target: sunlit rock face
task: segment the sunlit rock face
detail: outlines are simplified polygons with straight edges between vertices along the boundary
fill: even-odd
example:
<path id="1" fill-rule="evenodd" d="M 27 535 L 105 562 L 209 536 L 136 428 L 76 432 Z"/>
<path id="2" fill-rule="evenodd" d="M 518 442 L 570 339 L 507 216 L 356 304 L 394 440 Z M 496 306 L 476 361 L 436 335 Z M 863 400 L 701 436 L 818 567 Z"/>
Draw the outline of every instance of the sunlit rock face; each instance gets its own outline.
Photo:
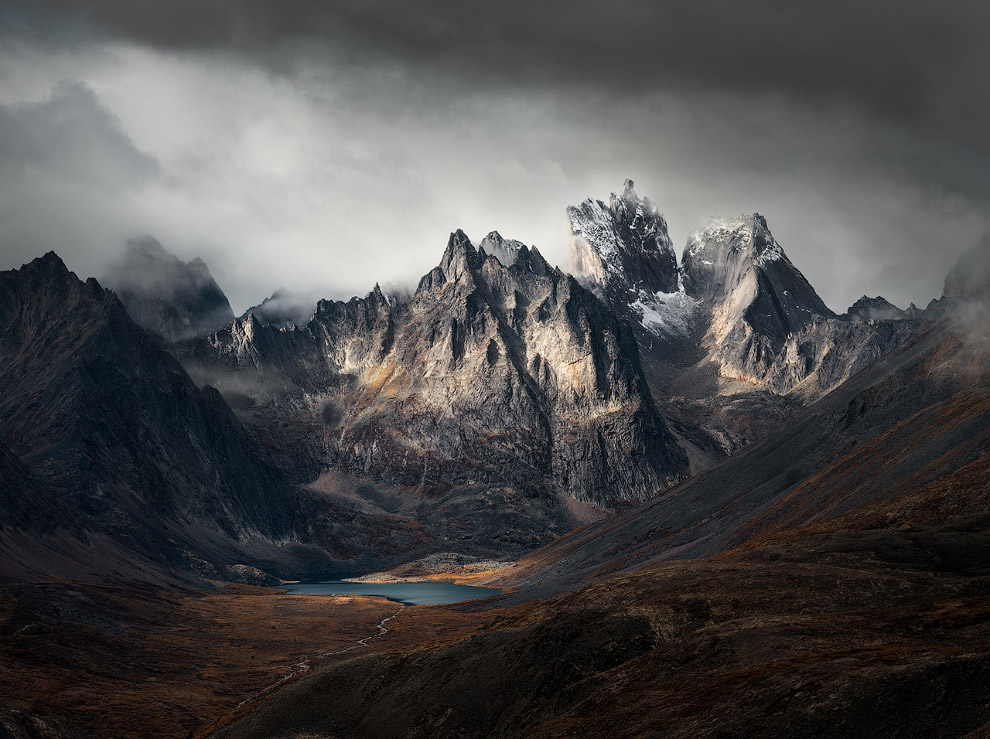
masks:
<path id="1" fill-rule="evenodd" d="M 602 297 L 635 331 L 641 344 L 653 336 L 672 338 L 682 337 L 691 333 L 696 307 L 695 301 L 686 295 L 681 284 L 676 257 L 664 217 L 652 201 L 638 196 L 632 180 L 626 180 L 621 194 L 612 193 L 607 204 L 591 198 L 567 209 L 571 233 L 571 270 L 582 282 Z"/>
<path id="2" fill-rule="evenodd" d="M 810 400 L 828 392 L 859 369 L 905 342 L 917 329 L 917 323 L 897 321 L 848 322 L 838 320 L 775 240 L 763 216 L 753 215 L 715 221 L 689 239 L 681 261 L 685 290 L 704 307 L 701 342 L 710 361 L 715 362 L 721 377 L 739 381 L 776 394 L 798 393 Z"/>
<path id="3" fill-rule="evenodd" d="M 548 264 L 537 250 L 492 233 L 476 248 L 462 231 L 452 233 L 439 265 L 422 278 L 413 297 L 402 300 L 378 290 L 348 302 L 320 301 L 311 321 L 302 328 L 274 328 L 246 318 L 188 348 L 190 357 L 241 373 L 256 372 L 296 386 L 311 405 L 331 400 L 339 407 L 340 421 L 326 433 L 326 462 L 395 484 L 421 486 L 503 481 L 531 494 L 555 492 L 610 508 L 622 501 L 653 497 L 687 472 L 686 460 L 656 409 L 641 371 L 635 339 L 614 313 L 578 281 Z"/>

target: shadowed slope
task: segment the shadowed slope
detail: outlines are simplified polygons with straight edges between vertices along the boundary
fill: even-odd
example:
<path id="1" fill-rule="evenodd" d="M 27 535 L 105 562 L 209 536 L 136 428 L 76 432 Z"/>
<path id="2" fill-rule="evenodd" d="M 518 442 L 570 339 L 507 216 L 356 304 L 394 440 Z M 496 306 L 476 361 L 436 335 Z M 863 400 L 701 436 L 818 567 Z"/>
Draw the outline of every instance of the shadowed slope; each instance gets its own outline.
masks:
<path id="1" fill-rule="evenodd" d="M 0 440 L 61 503 L 51 508 L 51 521 L 60 526 L 57 511 L 69 509 L 86 527 L 150 558 L 189 564 L 188 558 L 205 556 L 222 561 L 238 552 L 229 545 L 256 537 L 269 540 L 283 538 L 291 531 L 294 493 L 262 458 L 218 393 L 210 387 L 199 391 L 161 343 L 133 323 L 118 300 L 95 281 L 80 282 L 53 252 L 17 270 L 0 273 Z M 25 483 L 16 494 L 29 497 L 37 494 Z M 45 516 L 49 506 L 34 505 L 34 517 Z"/>

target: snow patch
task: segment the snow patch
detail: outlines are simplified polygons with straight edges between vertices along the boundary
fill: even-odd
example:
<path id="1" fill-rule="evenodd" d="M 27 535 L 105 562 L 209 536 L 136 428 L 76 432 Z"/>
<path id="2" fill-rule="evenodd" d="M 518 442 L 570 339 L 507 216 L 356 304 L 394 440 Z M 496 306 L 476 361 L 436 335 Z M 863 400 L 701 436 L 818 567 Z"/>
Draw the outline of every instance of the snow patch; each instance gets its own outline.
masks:
<path id="1" fill-rule="evenodd" d="M 670 293 L 639 291 L 638 299 L 629 304 L 631 308 L 640 314 L 642 327 L 659 335 L 674 336 L 686 336 L 690 333 L 699 304 L 697 300 L 687 295 L 682 288 L 678 292 Z"/>
<path id="2" fill-rule="evenodd" d="M 782 260 L 785 256 L 782 248 L 771 235 L 767 232 L 767 244 L 758 255 L 757 260 L 758 264 L 762 267 L 771 262 Z"/>

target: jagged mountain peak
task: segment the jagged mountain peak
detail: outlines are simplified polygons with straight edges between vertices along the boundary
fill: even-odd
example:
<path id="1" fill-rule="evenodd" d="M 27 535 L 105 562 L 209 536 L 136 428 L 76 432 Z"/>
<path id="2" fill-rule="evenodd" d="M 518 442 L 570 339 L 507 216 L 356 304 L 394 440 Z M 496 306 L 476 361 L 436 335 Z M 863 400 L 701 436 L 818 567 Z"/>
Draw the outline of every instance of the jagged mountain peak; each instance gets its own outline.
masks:
<path id="1" fill-rule="evenodd" d="M 764 216 L 756 213 L 732 218 L 712 219 L 706 227 L 690 236 L 682 256 L 682 272 L 686 292 L 697 299 L 719 302 L 729 301 L 738 309 L 744 309 L 761 294 L 771 302 L 771 312 L 787 316 L 786 322 L 791 329 L 802 324 L 812 315 L 834 316 L 800 271 L 795 267 L 773 235 Z"/>
<path id="2" fill-rule="evenodd" d="M 503 238 L 498 231 L 492 231 L 479 243 L 479 249 L 483 251 L 487 254 L 496 257 L 503 266 L 508 267 L 515 263 L 521 251 L 527 247 L 521 242 L 516 240 Z"/>
<path id="3" fill-rule="evenodd" d="M 53 283 L 60 283 L 70 286 L 82 284 L 77 276 L 69 270 L 59 255 L 53 251 L 49 251 L 41 257 L 36 258 L 25 264 L 18 270 L 10 270 L 19 273 L 20 279 L 25 280 L 43 281 Z M 95 279 L 89 278 L 85 283 L 99 285 Z"/>
<path id="4" fill-rule="evenodd" d="M 6 301 L 8 313 L 0 313 L 0 322 L 8 323 L 25 321 L 25 325 L 39 326 L 50 321 L 60 324 L 73 318 L 75 314 L 90 317 L 97 314 L 112 321 L 127 320 L 124 308 L 112 293 L 104 289 L 96 279 L 92 278 L 83 281 L 67 268 L 64 262 L 53 250 L 43 256 L 35 259 L 18 269 L 0 272 L 0 298 Z"/>
<path id="5" fill-rule="evenodd" d="M 379 290 L 347 302 L 321 301 L 307 326 L 288 331 L 234 326 L 188 348 L 195 361 L 259 373 L 270 386 L 288 384 L 314 397 L 330 396 L 349 412 L 328 441 L 334 462 L 344 468 L 369 471 L 402 485 L 456 485 L 495 481 L 611 506 L 619 501 L 650 497 L 680 477 L 688 463 L 651 399 L 631 335 L 599 298 L 570 276 L 550 266 L 537 249 L 518 243 L 515 262 L 508 267 L 457 229 L 450 236 L 440 264 L 423 277 L 414 296 L 392 306 Z M 488 235 L 489 245 L 507 241 L 497 234 Z M 627 451 L 640 445 L 646 450 L 630 459 Z"/>
<path id="6" fill-rule="evenodd" d="M 114 290 L 132 318 L 138 325 L 171 341 L 178 341 L 204 335 L 230 323 L 234 317 L 227 298 L 213 278 L 205 262 L 198 258 L 186 263 L 167 250 L 154 237 L 147 236 L 128 240 L 124 253 L 109 269 L 104 277 L 105 284 Z"/>
<path id="7" fill-rule="evenodd" d="M 611 193 L 609 199 L 608 207 L 614 217 L 621 218 L 635 222 L 637 218 L 642 219 L 659 217 L 663 225 L 663 232 L 666 233 L 666 222 L 655 203 L 647 197 L 640 197 L 635 190 L 633 180 L 625 179 L 621 194 Z"/>
<path id="8" fill-rule="evenodd" d="M 175 525 L 175 539 L 186 522 L 228 534 L 252 528 L 266 532 L 266 516 L 287 519 L 283 494 L 287 492 L 275 473 L 257 461 L 258 452 L 222 401 L 197 388 L 160 341 L 134 323 L 113 291 L 104 290 L 94 278 L 81 282 L 53 252 L 19 269 L 0 273 L 0 415 L 0 446 L 6 447 L 99 532 L 154 556 L 175 557 L 180 555 L 168 527 Z"/>
<path id="9" fill-rule="evenodd" d="M 727 250 L 740 258 L 753 260 L 759 267 L 765 267 L 770 263 L 783 260 L 790 263 L 783 249 L 773 236 L 765 218 L 758 213 L 740 215 L 736 217 L 722 217 L 711 219 L 706 226 L 690 235 L 682 257 L 682 264 L 696 258 L 709 261 L 713 248 L 716 252 Z"/>
<path id="10" fill-rule="evenodd" d="M 490 232 L 476 248 L 464 232 L 460 228 L 450 235 L 446 249 L 439 265 L 421 279 L 416 291 L 417 294 L 447 282 L 465 282 L 470 286 L 478 273 L 489 261 L 494 262 L 499 270 L 523 270 L 539 275 L 545 275 L 559 271 L 548 263 L 536 247 L 530 247 L 517 240 L 504 239 L 497 231 Z"/>
<path id="11" fill-rule="evenodd" d="M 480 265 L 482 260 L 481 256 L 468 237 L 460 228 L 450 234 L 447 245 L 439 266 L 447 280 L 456 282 L 464 275 L 469 273 Z"/>
<path id="12" fill-rule="evenodd" d="M 922 312 L 912 303 L 907 310 L 903 310 L 894 305 L 881 296 L 871 297 L 863 295 L 848 308 L 846 312 L 840 318 L 853 321 L 886 320 L 903 320 L 916 319 L 922 317 Z"/>
<path id="13" fill-rule="evenodd" d="M 608 292 L 641 291 L 671 293 L 678 290 L 676 257 L 664 218 L 655 204 L 647 198 L 640 198 L 635 192 L 632 180 L 626 180 L 622 195 L 611 194 L 608 204 L 590 197 L 577 206 L 569 206 L 567 212 L 571 229 L 572 268 L 574 273 L 600 285 Z"/>
<path id="14" fill-rule="evenodd" d="M 59 257 L 55 251 L 49 251 L 41 257 L 36 258 L 29 263 L 23 266 L 22 268 L 28 267 L 32 269 L 49 269 L 67 273 L 69 272 L 63 260 Z"/>

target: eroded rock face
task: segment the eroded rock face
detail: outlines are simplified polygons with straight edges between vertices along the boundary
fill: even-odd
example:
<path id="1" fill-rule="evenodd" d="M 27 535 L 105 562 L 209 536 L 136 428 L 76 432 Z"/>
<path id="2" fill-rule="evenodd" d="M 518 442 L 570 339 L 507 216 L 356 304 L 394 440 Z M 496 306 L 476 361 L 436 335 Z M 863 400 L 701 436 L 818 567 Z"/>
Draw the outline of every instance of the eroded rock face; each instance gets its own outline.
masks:
<path id="1" fill-rule="evenodd" d="M 651 200 L 637 196 L 632 180 L 626 180 L 621 195 L 612 193 L 607 204 L 592 198 L 567 209 L 571 232 L 571 270 L 583 283 L 598 294 L 636 333 L 640 344 L 649 344 L 651 336 L 675 339 L 691 334 L 696 308 L 695 301 L 686 295 L 681 284 L 676 257 L 665 219 Z"/>
<path id="2" fill-rule="evenodd" d="M 184 264 L 152 237 L 129 240 L 124 256 L 109 269 L 103 280 L 104 284 L 114 290 L 130 316 L 138 325 L 172 342 L 205 335 L 228 324 L 234 317 L 228 300 L 213 278 L 206 264 L 198 258 Z"/>
<path id="3" fill-rule="evenodd" d="M 621 195 L 611 194 L 608 204 L 588 197 L 580 206 L 567 208 L 571 225 L 573 256 L 576 274 L 589 276 L 599 282 L 608 293 L 628 290 L 670 293 L 677 291 L 678 281 L 676 257 L 665 220 L 653 202 L 636 194 L 632 180 L 626 180 Z"/>
<path id="4" fill-rule="evenodd" d="M 412 299 L 398 300 L 376 289 L 366 297 L 345 302 L 320 301 L 312 320 L 302 329 L 274 329 L 246 319 L 188 348 L 189 356 L 240 372 L 269 373 L 295 385 L 314 408 L 329 400 L 337 405 L 333 426 L 324 432 L 327 462 L 389 483 L 423 487 L 503 481 L 535 495 L 557 490 L 579 500 L 613 506 L 622 501 L 652 497 L 686 472 L 686 460 L 654 406 L 640 368 L 632 334 L 603 303 L 573 278 L 550 266 L 536 250 L 492 234 L 482 243 L 494 247 L 495 255 L 474 246 L 462 231 L 453 232 L 439 266 L 423 277 Z"/>
<path id="5" fill-rule="evenodd" d="M 834 388 L 856 371 L 898 346 L 916 332 L 918 323 L 899 321 L 863 322 L 851 323 L 838 320 L 774 239 L 763 216 L 755 215 L 717 221 L 690 237 L 682 258 L 683 280 L 687 293 L 702 305 L 700 340 L 708 361 L 715 363 L 720 377 L 743 382 L 751 386 L 780 395 L 797 392 L 810 401 Z"/>

